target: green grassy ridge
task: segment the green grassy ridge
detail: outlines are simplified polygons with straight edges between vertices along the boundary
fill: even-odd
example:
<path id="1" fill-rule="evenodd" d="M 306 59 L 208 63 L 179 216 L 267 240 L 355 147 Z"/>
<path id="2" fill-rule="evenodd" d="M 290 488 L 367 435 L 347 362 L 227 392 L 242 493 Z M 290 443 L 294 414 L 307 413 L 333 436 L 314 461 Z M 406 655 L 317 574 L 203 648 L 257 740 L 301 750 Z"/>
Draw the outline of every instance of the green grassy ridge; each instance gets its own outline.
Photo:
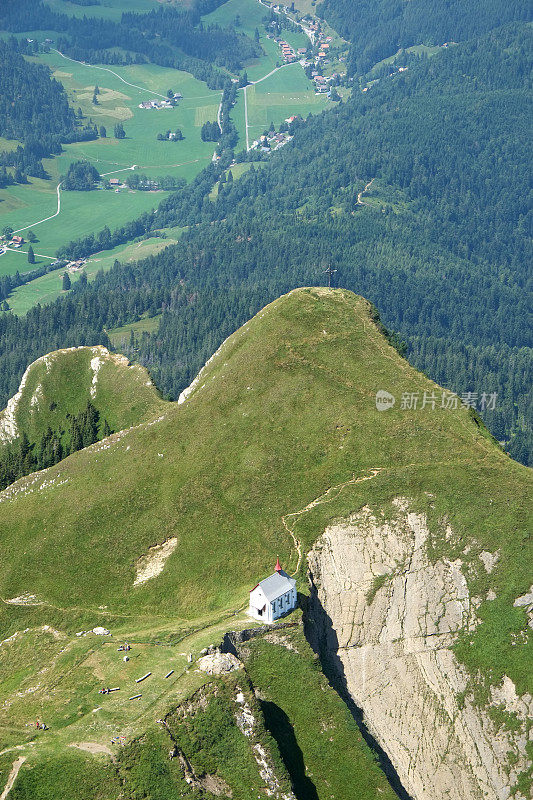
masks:
<path id="1" fill-rule="evenodd" d="M 467 577 L 473 588 L 490 583 L 507 607 L 529 588 L 522 535 L 526 532 L 530 471 L 510 460 L 465 408 L 401 410 L 399 400 L 403 392 L 440 392 L 438 387 L 404 361 L 383 337 L 372 318 L 369 303 L 345 290 L 298 289 L 272 303 L 227 340 L 184 404 L 164 404 L 160 421 L 111 438 L 106 449 L 97 444 L 72 456 L 47 472 L 48 488 L 24 479 L 12 487 L 18 494 L 0 498 L 1 556 L 0 597 L 14 597 L 31 590 L 45 603 L 62 608 L 95 609 L 104 604 L 109 615 L 175 615 L 186 619 L 237 608 L 246 600 L 249 587 L 270 570 L 277 554 L 290 571 L 296 569 L 297 557 L 281 516 L 299 510 L 331 488 L 379 467 L 382 471 L 371 481 L 346 486 L 335 500 L 299 517 L 293 528 L 307 551 L 331 519 L 347 516 L 364 505 L 387 509 L 395 496 L 408 496 L 415 508 L 426 508 L 435 548 L 447 553 L 442 519 L 447 519 L 460 540 L 476 549 L 501 549 L 500 559 L 489 581 L 479 569 Z M 171 536 L 178 544 L 159 577 L 133 588 L 136 559 Z M 514 645 L 506 633 L 499 647 L 499 664 L 520 688 L 526 684 L 526 644 Z M 376 390 L 387 389 L 399 398 L 395 407 L 386 413 L 375 410 Z M 470 668 L 491 671 L 486 647 L 471 647 Z M 496 641 L 489 625 L 482 624 L 475 634 Z M 518 611 L 513 620 L 527 633 L 525 614 Z M 4 607 L 5 625 L 14 611 Z M 426 492 L 436 495 L 431 509 Z"/>
<path id="2" fill-rule="evenodd" d="M 347 708 L 327 682 L 300 628 L 280 630 L 247 642 L 240 653 L 246 669 L 218 679 L 199 674 L 196 686 L 192 683 L 177 705 L 174 696 L 167 697 L 166 728 L 153 722 L 156 712 L 136 722 L 137 731 L 123 748 L 115 748 L 116 764 L 111 764 L 104 753 L 93 756 L 67 747 L 78 738 L 75 721 L 61 734 L 56 732 L 57 724 L 32 748 L 7 753 L 2 759 L 2 777 L 9 772 L 12 761 L 21 751 L 28 759 L 16 782 L 16 798 L 57 798 L 59 788 L 68 792 L 78 781 L 82 800 L 111 800 L 149 797 L 155 800 L 173 800 L 178 797 L 197 798 L 199 794 L 185 782 L 177 756 L 169 761 L 168 752 L 177 744 L 199 777 L 209 774 L 224 781 L 236 800 L 262 796 L 264 785 L 253 754 L 253 746 L 258 742 L 268 753 L 283 791 L 287 791 L 292 783 L 297 798 L 349 800 L 356 796 L 362 800 L 376 797 L 376 792 L 386 800 L 395 796 L 361 736 Z M 34 642 L 20 643 L 13 657 L 21 657 L 23 647 L 30 648 L 34 662 L 42 645 L 41 658 L 53 658 L 65 642 L 55 643 L 52 636 L 43 632 Z M 255 719 L 253 735 L 250 740 L 239 731 L 234 717 L 238 707 L 234 699 L 240 690 Z M 71 683 L 74 688 L 91 677 L 79 671 Z M 93 730 L 88 741 L 102 738 Z M 113 648 L 102 647 L 113 657 Z"/>
<path id="3" fill-rule="evenodd" d="M 269 755 L 282 792 L 290 789 L 289 777 L 284 767 L 276 744 L 266 729 L 260 705 L 254 695 L 249 680 L 241 673 L 237 672 L 229 677 L 217 680 L 201 689 L 165 719 L 171 737 L 192 764 L 196 774 L 213 774 L 222 778 L 231 788 L 235 800 L 246 800 L 257 792 L 259 797 L 265 785 L 252 751 L 255 744 L 260 744 Z M 249 740 L 242 733 L 236 724 L 235 713 L 238 709 L 235 698 L 239 690 L 243 693 L 246 703 L 254 716 L 255 722 L 253 733 Z"/>
<path id="4" fill-rule="evenodd" d="M 15 419 L 19 435 L 25 432 L 30 442 L 38 444 L 48 427 L 55 431 L 64 431 L 67 435 L 69 428 L 68 415 L 79 414 L 90 400 L 100 413 L 100 428 L 105 418 L 114 432 L 150 420 L 163 404 L 145 369 L 137 365 L 132 365 L 122 356 L 110 353 L 106 348 L 98 346 L 65 349 L 53 352 L 37 360 L 28 368 L 24 385 L 16 404 Z"/>

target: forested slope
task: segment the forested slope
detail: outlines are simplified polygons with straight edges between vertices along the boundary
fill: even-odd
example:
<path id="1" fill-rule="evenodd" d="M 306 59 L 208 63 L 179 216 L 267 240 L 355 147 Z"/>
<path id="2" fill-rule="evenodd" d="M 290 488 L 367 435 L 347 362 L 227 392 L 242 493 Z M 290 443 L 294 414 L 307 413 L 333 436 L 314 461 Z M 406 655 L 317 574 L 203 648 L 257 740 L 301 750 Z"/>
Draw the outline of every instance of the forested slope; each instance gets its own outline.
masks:
<path id="1" fill-rule="evenodd" d="M 27 42 L 19 43 L 13 36 L 8 43 L 0 39 L 0 137 L 21 141 L 24 145 L 8 152 L 0 152 L 0 162 L 3 168 L 0 177 L 0 188 L 15 182 L 26 182 L 26 176 L 47 177 L 40 159 L 61 152 L 61 143 L 96 138 L 97 134 L 94 124 L 83 126 L 76 118 L 68 103 L 67 95 L 61 83 L 51 77 L 50 71 L 46 66 L 28 62 L 22 55 L 32 53 L 31 47 Z M 14 167 L 13 174 L 7 172 L 6 167 Z"/>
<path id="2" fill-rule="evenodd" d="M 516 0 L 504 3 L 499 0 L 485 0 L 481 3 L 476 0 L 411 0 L 410 2 L 391 0 L 323 0 L 317 10 L 352 43 L 350 55 L 350 68 L 353 73 L 364 73 L 377 62 L 394 54 L 400 48 L 406 48 L 417 44 L 438 45 L 452 41 L 457 42 L 466 40 L 509 22 L 529 19 L 530 13 L 527 4 Z"/>

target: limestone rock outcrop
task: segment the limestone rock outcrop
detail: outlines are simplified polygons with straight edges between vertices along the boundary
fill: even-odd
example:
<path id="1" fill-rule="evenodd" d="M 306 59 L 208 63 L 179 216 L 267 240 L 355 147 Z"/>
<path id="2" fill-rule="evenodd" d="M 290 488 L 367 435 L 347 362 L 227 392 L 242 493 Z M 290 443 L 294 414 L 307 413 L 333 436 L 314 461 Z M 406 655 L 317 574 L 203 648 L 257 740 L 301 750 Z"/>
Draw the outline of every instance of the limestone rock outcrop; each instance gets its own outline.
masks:
<path id="1" fill-rule="evenodd" d="M 476 706 L 468 691 L 468 676 L 451 649 L 459 632 L 476 626 L 477 599 L 470 597 L 461 560 L 431 560 L 428 553 L 429 532 L 425 515 L 410 512 L 407 500 L 397 499 L 394 519 L 390 520 L 366 507 L 346 520 L 327 528 L 308 557 L 312 586 L 311 615 L 317 634 L 332 656 L 356 705 L 362 710 L 366 726 L 390 758 L 406 791 L 416 800 L 508 800 L 519 773 L 526 768 L 526 718 L 533 710 L 531 696 L 517 698 L 505 679 L 502 691 L 493 692 L 493 705 L 510 699 L 513 710 L 523 723 L 519 731 L 498 730 L 485 710 Z"/>

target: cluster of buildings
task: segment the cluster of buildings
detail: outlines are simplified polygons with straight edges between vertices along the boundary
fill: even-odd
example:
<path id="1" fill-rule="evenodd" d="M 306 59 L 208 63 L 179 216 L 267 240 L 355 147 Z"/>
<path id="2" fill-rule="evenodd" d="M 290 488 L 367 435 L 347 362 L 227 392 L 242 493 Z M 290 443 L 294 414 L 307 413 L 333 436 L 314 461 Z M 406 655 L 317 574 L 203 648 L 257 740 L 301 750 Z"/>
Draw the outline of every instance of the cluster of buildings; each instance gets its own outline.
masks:
<path id="1" fill-rule="evenodd" d="M 328 96 L 332 95 L 331 94 L 332 87 L 339 76 L 338 73 L 334 73 L 330 76 L 325 77 L 318 72 L 318 70 L 312 70 L 311 77 L 315 85 L 315 94 L 325 94 Z"/>
<path id="2" fill-rule="evenodd" d="M 126 189 L 128 188 L 126 184 L 121 182 L 120 179 L 116 178 L 112 178 L 110 179 L 109 180 L 109 185 L 114 189 L 116 193 L 119 193 L 121 189 Z"/>
<path id="3" fill-rule="evenodd" d="M 183 99 L 183 95 L 181 93 L 177 92 L 167 99 L 157 99 L 144 101 L 140 103 L 138 107 L 142 109 L 157 109 L 155 110 L 168 109 L 174 107 L 177 101 Z"/>
<path id="4" fill-rule="evenodd" d="M 268 153 L 279 149 L 290 141 L 294 137 L 286 132 L 270 132 L 260 137 L 251 144 L 250 149 L 260 150 L 263 152 Z M 293 116 L 291 120 L 296 119 Z"/>
<path id="5" fill-rule="evenodd" d="M 0 255 L 3 255 L 5 252 L 5 247 L 10 247 L 15 249 L 19 249 L 25 241 L 22 236 L 15 235 L 11 235 L 11 237 L 7 237 L 4 235 L 0 235 Z"/>
<path id="6" fill-rule="evenodd" d="M 65 266 L 67 272 L 71 274 L 82 271 L 84 267 L 88 260 L 83 258 L 78 260 L 68 261 L 66 264 L 60 260 L 53 262 L 51 266 Z"/>

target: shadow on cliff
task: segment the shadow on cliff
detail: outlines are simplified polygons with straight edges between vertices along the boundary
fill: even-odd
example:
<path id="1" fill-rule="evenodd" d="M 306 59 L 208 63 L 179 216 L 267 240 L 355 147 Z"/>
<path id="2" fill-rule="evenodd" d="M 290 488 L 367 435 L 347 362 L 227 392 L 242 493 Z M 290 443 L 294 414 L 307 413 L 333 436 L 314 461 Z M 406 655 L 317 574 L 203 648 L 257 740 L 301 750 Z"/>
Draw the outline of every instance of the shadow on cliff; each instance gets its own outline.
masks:
<path id="1" fill-rule="evenodd" d="M 311 597 L 299 596 L 299 603 L 304 611 L 304 629 L 306 637 L 314 652 L 318 655 L 324 673 L 332 687 L 346 704 L 358 726 L 364 740 L 375 755 L 390 785 L 400 800 L 413 800 L 402 784 L 396 771 L 389 757 L 369 731 L 365 724 L 363 711 L 355 703 L 349 691 L 343 664 L 338 654 L 338 638 L 331 619 L 320 602 L 312 575 L 310 575 Z"/>
<path id="2" fill-rule="evenodd" d="M 263 712 L 266 728 L 275 740 L 278 746 L 282 759 L 291 779 L 293 790 L 298 800 L 319 800 L 318 794 L 315 785 L 305 773 L 305 764 L 302 752 L 298 744 L 293 727 L 286 713 L 274 703 L 267 701 L 259 700 Z"/>

